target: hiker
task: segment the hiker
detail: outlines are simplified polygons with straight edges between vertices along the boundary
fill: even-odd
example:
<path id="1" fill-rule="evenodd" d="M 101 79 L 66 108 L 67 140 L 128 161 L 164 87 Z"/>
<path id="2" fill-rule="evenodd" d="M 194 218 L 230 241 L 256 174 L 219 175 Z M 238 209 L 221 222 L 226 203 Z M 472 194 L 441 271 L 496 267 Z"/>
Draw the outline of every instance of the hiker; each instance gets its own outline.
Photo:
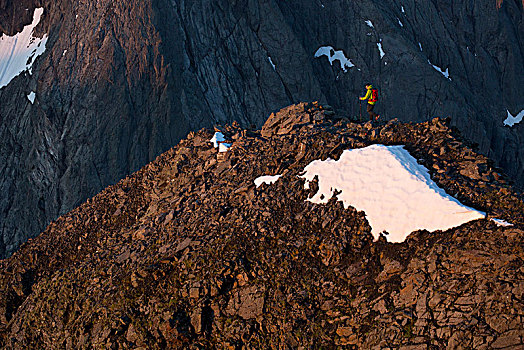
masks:
<path id="1" fill-rule="evenodd" d="M 376 114 L 373 110 L 375 105 L 378 100 L 378 90 L 374 88 L 373 88 L 372 84 L 367 84 L 366 86 L 367 92 L 365 96 L 360 98 L 361 102 L 363 100 L 368 100 L 367 109 L 370 119 L 373 123 L 373 120 L 377 121 L 380 117 L 380 115 Z"/>

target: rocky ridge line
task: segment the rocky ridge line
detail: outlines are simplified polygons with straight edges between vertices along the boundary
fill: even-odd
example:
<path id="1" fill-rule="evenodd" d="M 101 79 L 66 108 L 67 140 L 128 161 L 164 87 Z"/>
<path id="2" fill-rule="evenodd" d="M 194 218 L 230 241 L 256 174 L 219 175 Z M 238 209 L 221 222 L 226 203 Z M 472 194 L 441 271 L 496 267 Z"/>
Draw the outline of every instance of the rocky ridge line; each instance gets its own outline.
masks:
<path id="1" fill-rule="evenodd" d="M 376 108 L 387 118 L 397 117 L 403 121 L 424 121 L 435 116 L 449 116 L 465 137 L 479 144 L 479 151 L 492 159 L 522 187 L 524 130 L 523 124 L 510 128 L 503 125 L 508 110 L 514 115 L 524 108 L 523 10 L 520 0 L 508 0 L 498 4 L 493 0 L 463 1 L 364 0 L 358 1 L 334 0 L 323 3 L 311 0 L 262 1 L 226 0 L 171 1 L 167 0 L 86 0 L 80 1 L 0 0 L 0 32 L 11 35 L 30 22 L 34 8 L 44 7 L 44 14 L 35 35 L 48 34 L 47 51 L 34 62 L 33 75 L 21 74 L 0 92 L 0 191 L 10 194 L 0 198 L 0 258 L 8 256 L 18 249 L 19 245 L 40 232 L 53 220 L 78 206 L 107 186 L 136 171 L 185 137 L 189 131 L 237 120 L 244 128 L 253 123 L 259 128 L 271 112 L 298 101 L 318 99 L 347 115 L 358 114 L 358 96 L 368 80 L 380 87 L 380 105 Z M 356 65 L 344 72 L 338 60 L 331 63 L 326 56 L 314 58 L 316 50 L 327 45 L 342 53 Z M 432 66 L 449 72 L 450 81 Z M 26 96 L 35 92 L 34 105 Z"/>
<path id="2" fill-rule="evenodd" d="M 219 128 L 233 144 L 229 151 L 218 155 L 209 140 L 214 132 L 203 129 L 187 138 L 136 173 L 106 189 L 80 207 L 52 223 L 43 234 L 24 245 L 18 253 L 0 263 L 0 339 L 0 346 L 7 348 L 223 348 L 367 348 L 434 349 L 438 348 L 513 349 L 523 346 L 523 245 L 524 206 L 521 198 L 490 163 L 456 138 L 444 119 L 417 124 L 390 123 L 376 127 L 338 120 L 329 107 L 304 103 L 274 113 L 261 131 L 246 130 L 233 125 Z M 304 201 L 315 192 L 314 182 L 308 191 L 297 174 L 313 159 L 337 158 L 345 148 L 364 147 L 372 143 L 403 144 L 432 171 L 432 177 L 449 192 L 471 205 L 514 223 L 515 227 L 500 227 L 488 220 L 477 220 L 443 232 L 415 231 L 403 244 L 388 244 L 384 237 L 374 243 L 364 214 L 333 200 L 323 206 Z M 283 174 L 277 183 L 256 188 L 252 181 L 260 175 Z"/>

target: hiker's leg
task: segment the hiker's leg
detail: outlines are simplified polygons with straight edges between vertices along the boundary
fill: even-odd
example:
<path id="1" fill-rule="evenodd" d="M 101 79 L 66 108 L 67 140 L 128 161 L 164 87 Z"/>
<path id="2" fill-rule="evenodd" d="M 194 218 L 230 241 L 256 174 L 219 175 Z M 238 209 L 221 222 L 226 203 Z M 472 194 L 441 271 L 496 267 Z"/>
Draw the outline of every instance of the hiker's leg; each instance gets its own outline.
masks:
<path id="1" fill-rule="evenodd" d="M 374 105 L 368 104 L 367 105 L 367 111 L 369 115 L 369 120 L 372 121 L 373 121 L 374 117 L 374 113 L 373 111 Z"/>
<path id="2" fill-rule="evenodd" d="M 373 111 L 375 105 L 368 104 L 368 108 L 367 110 L 369 114 L 370 118 L 370 121 L 377 120 L 378 114 L 375 113 L 374 110 Z"/>

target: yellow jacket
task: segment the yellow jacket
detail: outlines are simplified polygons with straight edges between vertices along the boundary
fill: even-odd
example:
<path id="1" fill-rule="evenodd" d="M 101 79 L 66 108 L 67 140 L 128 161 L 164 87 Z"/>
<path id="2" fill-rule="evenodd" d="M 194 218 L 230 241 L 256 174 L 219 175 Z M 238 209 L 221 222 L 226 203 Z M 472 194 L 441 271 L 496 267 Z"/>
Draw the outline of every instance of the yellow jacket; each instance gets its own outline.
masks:
<path id="1" fill-rule="evenodd" d="M 364 97 L 360 97 L 360 100 L 368 100 L 368 104 L 373 105 L 377 104 L 376 103 L 376 101 L 372 101 L 370 100 L 372 96 L 372 92 L 373 86 L 371 85 L 370 84 L 367 88 L 367 92 L 365 96 Z"/>

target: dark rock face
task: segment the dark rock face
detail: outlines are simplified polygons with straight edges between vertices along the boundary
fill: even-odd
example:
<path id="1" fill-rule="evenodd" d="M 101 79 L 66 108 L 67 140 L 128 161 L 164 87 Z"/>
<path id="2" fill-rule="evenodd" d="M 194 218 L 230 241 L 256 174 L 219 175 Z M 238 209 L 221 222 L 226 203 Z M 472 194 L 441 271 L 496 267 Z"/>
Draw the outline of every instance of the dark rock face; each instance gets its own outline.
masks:
<path id="1" fill-rule="evenodd" d="M 403 121 L 421 121 L 437 116 L 449 116 L 465 137 L 479 144 L 479 151 L 491 158 L 522 187 L 524 130 L 523 124 L 510 128 L 503 126 L 507 108 L 513 115 L 524 108 L 523 7 L 518 0 L 444 1 L 421 4 L 413 0 L 361 1 L 231 1 L 225 0 L 175 1 L 121 1 L 107 0 L 74 2 L 62 0 L 50 2 L 0 0 L 0 31 L 12 34 L 31 21 L 32 10 L 39 5 L 46 9 L 36 33 L 49 33 L 48 49 L 35 63 L 32 77 L 24 73 L 0 91 L 0 189 L 5 195 L 0 200 L 0 256 L 11 254 L 21 242 L 41 231 L 51 220 L 77 206 L 109 184 L 115 183 L 173 145 L 191 130 L 236 120 L 242 125 L 256 124 L 260 127 L 271 112 L 289 104 L 305 100 L 318 100 L 331 105 L 344 116 L 358 116 L 358 99 L 365 82 L 370 81 L 379 87 L 381 100 L 376 110 L 386 119 L 396 117 Z M 320 46 L 329 46 L 342 51 L 356 66 L 343 73 L 337 60 L 330 65 L 327 57 L 313 57 Z M 448 70 L 452 80 L 447 79 L 427 62 Z M 36 91 L 36 103 L 32 106 L 25 96 L 31 91 Z M 381 43 L 386 56 L 381 59 L 377 44 Z M 366 24 L 371 19 L 373 28 Z"/>
<path id="2" fill-rule="evenodd" d="M 209 141 L 214 133 L 207 128 L 189 136 L 139 171 L 107 189 L 49 225 L 46 231 L 26 244 L 11 257 L 0 262 L 0 348 L 113 348 L 177 348 L 329 349 L 338 347 L 364 349 L 522 348 L 523 314 L 524 202 L 489 161 L 456 138 L 447 120 L 437 118 L 420 124 L 391 122 L 377 126 L 333 120 L 331 110 L 314 103 L 303 103 L 275 113 L 260 132 L 232 126 L 222 126 L 222 131 L 233 144 L 227 153 L 218 153 Z M 414 231 L 404 243 L 390 244 L 383 236 L 375 242 L 365 214 L 332 198 L 327 204 L 318 205 L 305 200 L 316 192 L 313 182 L 308 190 L 298 175 L 313 159 L 339 158 L 344 149 L 366 147 L 374 143 L 390 145 L 404 144 L 407 150 L 430 170 L 431 176 L 440 186 L 467 204 L 514 223 L 514 227 L 500 227 L 482 218 L 442 232 Z M 256 187 L 253 180 L 261 175 L 283 174 L 275 184 Z"/>

